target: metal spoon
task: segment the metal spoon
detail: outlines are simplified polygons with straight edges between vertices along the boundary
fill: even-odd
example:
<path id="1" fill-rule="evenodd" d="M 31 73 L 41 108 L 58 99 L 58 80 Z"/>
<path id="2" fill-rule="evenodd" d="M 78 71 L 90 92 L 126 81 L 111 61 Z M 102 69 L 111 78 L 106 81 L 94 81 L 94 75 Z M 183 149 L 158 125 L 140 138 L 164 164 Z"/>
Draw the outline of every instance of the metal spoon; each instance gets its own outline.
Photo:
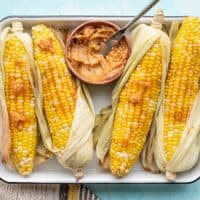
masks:
<path id="1" fill-rule="evenodd" d="M 158 0 L 153 0 L 150 4 L 141 11 L 138 15 L 134 17 L 132 21 L 131 21 L 123 27 L 118 31 L 111 36 L 106 42 L 103 46 L 100 51 L 100 55 L 101 53 L 104 57 L 105 56 L 109 53 L 113 46 L 115 46 L 117 44 L 127 31 L 129 31 L 135 23 L 137 21 L 147 12 L 155 5 L 160 1 Z"/>

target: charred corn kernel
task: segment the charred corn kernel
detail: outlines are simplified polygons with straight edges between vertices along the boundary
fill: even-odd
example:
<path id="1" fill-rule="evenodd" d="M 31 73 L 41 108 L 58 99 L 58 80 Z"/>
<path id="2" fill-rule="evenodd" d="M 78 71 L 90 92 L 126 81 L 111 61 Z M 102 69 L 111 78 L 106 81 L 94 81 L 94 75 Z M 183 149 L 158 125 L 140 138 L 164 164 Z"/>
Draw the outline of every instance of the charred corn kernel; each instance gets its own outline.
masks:
<path id="1" fill-rule="evenodd" d="M 65 61 L 64 52 L 58 39 L 55 34 L 51 29 L 44 25 L 37 25 L 32 28 L 33 43 L 34 49 L 34 55 L 36 63 L 41 74 L 43 89 L 43 97 L 44 109 L 45 113 L 52 137 L 53 143 L 55 147 L 59 149 L 63 149 L 66 147 L 70 132 L 73 120 L 75 110 L 76 96 L 76 85 L 66 65 Z"/>
<path id="2" fill-rule="evenodd" d="M 4 62 L 5 82 L 5 93 L 8 112 L 9 118 L 11 138 L 11 157 L 14 164 L 19 173 L 23 175 L 27 175 L 32 172 L 34 163 L 36 144 L 37 135 L 36 128 L 36 123 L 34 103 L 34 96 L 28 77 L 27 64 L 28 66 L 27 57 L 27 52 L 25 47 L 22 41 L 18 39 L 15 35 L 11 35 L 13 36 L 8 37 L 5 44 L 5 49 L 3 57 Z"/>
<path id="3" fill-rule="evenodd" d="M 142 60 L 138 65 L 131 75 L 128 81 L 125 85 L 121 92 L 118 103 L 115 116 L 112 133 L 112 139 L 110 153 L 111 166 L 110 166 L 112 174 L 116 176 L 123 176 L 127 174 L 133 165 L 137 160 L 143 147 L 145 141 L 148 133 L 150 129 L 151 124 L 156 108 L 158 97 L 160 92 L 162 71 L 162 48 L 160 42 L 161 41 L 157 41 L 147 52 Z"/>
<path id="4" fill-rule="evenodd" d="M 200 19 L 192 17 L 187 17 L 184 21 L 181 27 L 175 40 L 172 52 L 171 64 L 167 79 L 165 92 L 164 111 L 164 132 L 163 137 L 165 154 L 167 161 L 171 160 L 180 142 L 187 119 L 199 89 L 200 65 Z"/>

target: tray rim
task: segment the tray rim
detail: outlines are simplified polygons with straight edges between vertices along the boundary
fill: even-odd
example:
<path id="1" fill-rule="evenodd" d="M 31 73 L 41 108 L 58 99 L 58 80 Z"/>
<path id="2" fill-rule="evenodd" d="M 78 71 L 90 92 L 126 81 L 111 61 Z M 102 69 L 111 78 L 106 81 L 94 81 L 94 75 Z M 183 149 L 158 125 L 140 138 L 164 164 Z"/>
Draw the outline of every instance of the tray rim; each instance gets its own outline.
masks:
<path id="1" fill-rule="evenodd" d="M 93 18 L 97 17 L 102 18 L 128 18 L 136 16 L 134 15 L 10 15 L 0 18 L 0 22 L 4 21 L 11 18 L 32 18 L 30 19 L 37 18 L 68 18 L 82 18 L 80 17 L 87 18 Z M 179 16 L 175 15 L 166 15 L 165 18 L 180 18 L 187 17 L 187 15 L 183 15 Z M 151 18 L 154 16 L 152 15 L 147 15 L 145 16 L 144 16 L 140 19 L 146 19 Z"/>
<path id="2" fill-rule="evenodd" d="M 32 19 L 37 18 L 35 19 L 44 18 L 60 19 L 63 18 L 73 18 L 77 19 L 84 18 L 88 19 L 89 18 L 100 18 L 115 19 L 119 18 L 123 19 L 134 17 L 134 15 L 8 15 L 8 16 L 0 18 L 0 24 L 7 20 L 16 18 L 23 19 L 29 18 Z M 139 185 L 144 184 L 146 185 L 151 184 L 149 185 L 156 184 L 164 184 L 162 185 L 168 184 L 172 185 L 187 184 L 191 184 L 197 182 L 199 179 L 200 181 L 200 173 L 199 176 L 195 179 L 190 181 L 174 182 L 130 182 L 126 182 L 118 183 L 120 182 L 106 183 L 107 182 L 103 183 L 94 182 L 90 183 L 91 182 L 86 183 L 72 182 L 27 182 L 8 181 L 1 177 L 0 176 L 0 180 L 4 182 L 4 183 L 13 184 L 58 184 L 71 184 L 69 183 L 76 184 L 137 184 Z M 188 15 L 178 16 L 168 15 L 170 16 L 165 16 L 166 19 L 175 19 L 180 20 L 187 16 Z M 142 19 L 150 19 L 154 16 L 150 15 L 148 15 L 141 18 Z"/>

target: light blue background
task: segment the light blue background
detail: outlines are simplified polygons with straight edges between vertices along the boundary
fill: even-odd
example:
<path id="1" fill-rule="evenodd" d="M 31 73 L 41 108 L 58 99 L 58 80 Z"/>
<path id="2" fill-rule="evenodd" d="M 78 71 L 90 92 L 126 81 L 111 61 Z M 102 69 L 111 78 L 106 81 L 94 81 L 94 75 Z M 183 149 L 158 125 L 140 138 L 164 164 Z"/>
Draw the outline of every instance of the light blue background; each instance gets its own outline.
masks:
<path id="1" fill-rule="evenodd" d="M 140 9 L 144 7 L 149 0 L 0 0 L 0 18 L 10 15 L 135 15 Z M 102 185 L 88 185 L 101 199 L 106 200 L 153 200 L 157 199 L 162 200 L 200 200 L 200 181 L 197 182 L 189 185 L 169 185 L 165 184 L 161 185 L 136 185 L 126 184 L 110 185 L 106 184 Z M 156 8 L 160 8 L 164 9 L 166 15 L 193 15 L 200 16 L 200 0 L 162 0 L 151 12 L 147 13 L 152 15 Z"/>

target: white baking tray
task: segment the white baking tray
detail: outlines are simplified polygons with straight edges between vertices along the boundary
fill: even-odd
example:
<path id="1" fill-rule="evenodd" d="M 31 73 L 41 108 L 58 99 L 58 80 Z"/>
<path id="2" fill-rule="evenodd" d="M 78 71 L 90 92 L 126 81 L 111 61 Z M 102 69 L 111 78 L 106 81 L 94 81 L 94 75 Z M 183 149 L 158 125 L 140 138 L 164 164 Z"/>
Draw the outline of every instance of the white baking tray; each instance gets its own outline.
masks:
<path id="1" fill-rule="evenodd" d="M 75 183 L 76 181 L 72 173 L 65 169 L 60 166 L 54 158 L 46 163 L 40 166 L 36 167 L 35 171 L 28 177 L 23 177 L 19 175 L 14 171 L 10 170 L 0 162 L 0 177 L 3 181 L 11 183 Z M 129 174 L 125 177 L 120 179 L 114 177 L 108 172 L 103 171 L 99 165 L 94 154 L 94 157 L 92 161 L 86 169 L 84 178 L 79 181 L 82 183 L 167 183 L 167 182 L 164 176 L 160 174 L 154 174 L 147 172 L 143 170 L 139 163 L 137 163 Z M 78 25 L 85 21 L 90 20 L 108 20 L 113 22 L 121 26 L 128 22 L 132 17 L 107 17 L 103 16 L 99 17 L 73 16 L 31 16 L 27 17 L 19 16 L 12 16 L 4 18 L 0 22 L 0 31 L 5 27 L 9 25 L 14 21 L 22 21 L 27 31 L 30 30 L 30 27 L 36 24 L 40 23 L 44 23 L 56 27 L 73 29 Z M 89 85 L 89 86 L 95 107 L 96 112 L 106 105 L 110 104 L 111 96 L 111 92 L 114 84 L 109 84 L 104 86 L 95 86 Z M 195 181 L 199 179 L 200 175 L 200 161 L 195 168 L 190 171 L 183 173 L 179 174 L 177 178 L 176 183 L 190 183 Z M 172 20 L 177 20 L 182 21 L 183 17 L 166 17 L 166 25 L 169 26 Z M 152 18 L 153 17 L 145 17 L 138 23 L 150 23 Z"/>

